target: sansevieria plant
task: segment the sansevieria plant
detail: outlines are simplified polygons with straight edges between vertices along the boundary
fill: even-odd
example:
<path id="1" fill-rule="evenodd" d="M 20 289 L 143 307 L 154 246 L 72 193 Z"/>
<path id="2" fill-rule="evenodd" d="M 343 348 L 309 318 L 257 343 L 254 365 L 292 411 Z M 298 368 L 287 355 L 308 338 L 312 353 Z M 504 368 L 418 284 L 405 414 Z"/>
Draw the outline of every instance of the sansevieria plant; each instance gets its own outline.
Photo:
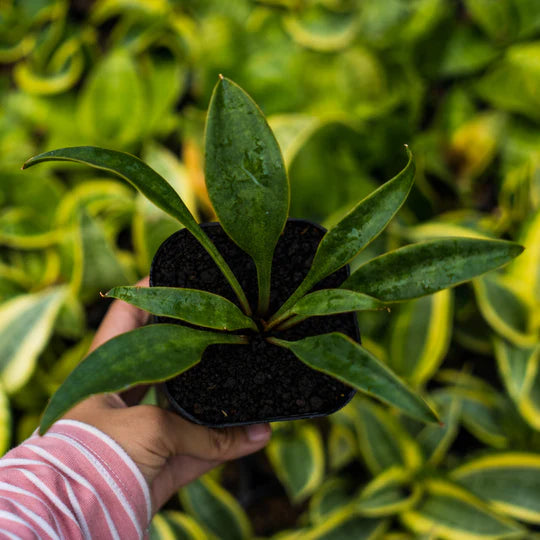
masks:
<path id="1" fill-rule="evenodd" d="M 412 153 L 406 148 L 408 162 L 403 170 L 360 202 L 322 237 L 306 278 L 276 312 L 269 311 L 273 253 L 288 218 L 290 192 L 287 174 L 278 144 L 261 111 L 249 96 L 232 81 L 220 76 L 210 103 L 206 128 L 206 185 L 215 211 L 225 232 L 254 262 L 257 274 L 258 304 L 251 306 L 234 272 L 168 182 L 139 159 L 126 153 L 94 147 L 74 147 L 50 151 L 28 159 L 23 168 L 47 161 L 69 161 L 83 163 L 118 175 L 134 186 L 158 207 L 178 220 L 200 243 L 221 271 L 237 297 L 236 303 L 209 292 L 195 289 L 164 287 L 115 287 L 106 295 L 123 300 L 158 316 L 173 318 L 189 324 L 151 324 L 113 338 L 87 356 L 73 371 L 53 396 L 42 418 L 40 432 L 44 432 L 71 407 L 89 395 L 124 390 L 134 385 L 168 380 L 195 366 L 208 346 L 215 344 L 245 347 L 256 334 L 263 337 L 270 346 L 288 349 L 303 363 L 398 408 L 411 417 L 428 422 L 438 421 L 430 406 L 387 367 L 353 339 L 337 331 L 293 340 L 283 339 L 282 332 L 309 318 L 366 310 L 381 309 L 390 304 L 428 295 L 463 282 L 505 264 L 522 252 L 522 246 L 508 241 L 455 237 L 412 244 L 395 250 L 364 263 L 337 288 L 311 291 L 317 283 L 346 265 L 377 237 L 401 208 L 413 185 L 415 167 Z"/>

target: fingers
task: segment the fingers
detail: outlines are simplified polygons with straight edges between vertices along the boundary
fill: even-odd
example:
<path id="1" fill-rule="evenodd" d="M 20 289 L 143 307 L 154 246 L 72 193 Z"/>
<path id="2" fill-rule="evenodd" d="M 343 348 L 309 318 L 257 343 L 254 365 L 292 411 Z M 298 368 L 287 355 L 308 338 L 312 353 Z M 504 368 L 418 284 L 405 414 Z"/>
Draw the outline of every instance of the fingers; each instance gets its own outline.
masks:
<path id="1" fill-rule="evenodd" d="M 97 331 L 89 350 L 91 352 L 102 344 L 116 336 L 142 326 L 147 323 L 149 317 L 148 313 L 123 301 L 115 300 L 111 305 L 100 326 Z M 147 275 L 135 285 L 145 287 L 149 286 L 149 277 Z"/>
<path id="2" fill-rule="evenodd" d="M 163 417 L 161 421 L 162 427 L 163 441 L 170 455 L 186 455 L 212 461 L 221 461 L 233 459 L 252 453 L 264 447 L 271 437 L 271 429 L 269 424 L 255 424 L 244 426 L 221 428 L 214 429 L 194 424 L 169 411 L 161 411 Z"/>

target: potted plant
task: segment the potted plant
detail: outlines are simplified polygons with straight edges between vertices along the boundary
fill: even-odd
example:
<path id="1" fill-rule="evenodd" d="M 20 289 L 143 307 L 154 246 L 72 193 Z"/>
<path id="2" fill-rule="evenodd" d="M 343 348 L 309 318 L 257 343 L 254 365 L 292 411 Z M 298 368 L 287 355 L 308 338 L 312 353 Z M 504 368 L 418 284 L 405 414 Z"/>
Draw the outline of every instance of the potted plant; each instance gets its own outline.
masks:
<path id="1" fill-rule="evenodd" d="M 388 304 L 431 294 L 503 265 L 524 249 L 514 242 L 468 238 L 448 238 L 409 245 L 370 260 L 349 276 L 346 265 L 382 231 L 405 201 L 414 181 L 414 158 L 407 147 L 408 162 L 402 171 L 356 205 L 340 222 L 325 233 L 308 223 L 288 220 L 289 184 L 279 146 L 263 115 L 251 98 L 233 82 L 220 76 L 211 100 L 206 127 L 206 158 L 205 171 L 208 193 L 221 224 L 200 227 L 172 187 L 140 159 L 125 153 L 93 147 L 65 148 L 44 153 L 27 160 L 23 169 L 44 161 L 59 160 L 81 162 L 121 176 L 186 228 L 164 242 L 152 266 L 150 288 L 118 287 L 106 293 L 146 310 L 158 317 L 158 322 L 115 337 L 91 353 L 68 377 L 51 399 L 41 421 L 40 432 L 44 432 L 73 405 L 91 394 L 124 390 L 132 385 L 168 381 L 191 372 L 196 376 L 182 380 L 182 394 L 194 394 L 185 382 L 196 384 L 202 374 L 211 378 L 223 402 L 212 404 L 212 413 L 197 412 L 205 406 L 191 401 L 185 415 L 213 426 L 291 418 L 328 413 L 345 404 L 354 389 L 367 393 L 427 423 L 438 419 L 426 401 L 358 343 L 353 312 L 369 309 L 380 309 Z M 325 395 L 326 410 L 317 399 L 306 406 L 304 396 L 294 394 L 301 385 L 328 385 L 335 395 Z M 251 416 L 244 415 L 241 394 L 246 394 L 253 403 Z M 274 404 L 274 394 L 281 393 L 281 402 L 298 405 L 280 410 Z M 265 415 L 266 402 L 272 401 L 271 410 Z M 205 351 L 211 354 L 201 363 Z"/>

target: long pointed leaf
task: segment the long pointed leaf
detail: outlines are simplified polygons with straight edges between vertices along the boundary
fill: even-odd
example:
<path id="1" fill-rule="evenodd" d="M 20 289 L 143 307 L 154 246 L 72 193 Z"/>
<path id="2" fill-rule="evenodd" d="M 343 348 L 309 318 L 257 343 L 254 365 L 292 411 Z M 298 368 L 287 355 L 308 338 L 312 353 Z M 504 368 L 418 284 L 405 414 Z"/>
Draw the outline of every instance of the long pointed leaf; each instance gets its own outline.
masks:
<path id="1" fill-rule="evenodd" d="M 262 113 L 253 100 L 238 86 L 222 76 L 216 85 L 210 104 L 206 128 L 206 150 L 205 173 L 208 192 L 214 208 L 225 231 L 237 244 L 253 258 L 257 268 L 259 287 L 259 311 L 263 313 L 267 310 L 270 288 L 270 273 L 274 249 L 287 220 L 289 204 L 289 185 L 285 167 L 279 146 Z"/>
<path id="2" fill-rule="evenodd" d="M 321 316 L 355 311 L 374 310 L 384 309 L 384 304 L 377 299 L 364 294 L 342 289 L 323 289 L 325 290 L 316 291 L 305 296 L 290 309 L 291 313 L 307 317 L 312 316 Z"/>
<path id="3" fill-rule="evenodd" d="M 100 393 L 121 391 L 135 384 L 158 382 L 174 377 L 198 363 L 207 346 L 219 343 L 243 343 L 243 338 L 235 335 L 214 333 L 171 324 L 160 324 L 146 326 L 118 336 L 108 341 L 85 358 L 73 371 L 52 398 L 45 411 L 40 424 L 40 433 L 43 434 L 53 423 L 78 402 L 91 395 Z"/>
<path id="4" fill-rule="evenodd" d="M 365 349 L 348 337 L 335 331 L 334 333 L 320 335 L 306 338 L 292 342 L 270 337 L 271 342 L 289 349 L 303 362 L 312 368 L 332 376 L 350 385 L 360 391 L 375 397 L 398 408 L 412 417 L 427 422 L 434 422 L 438 421 L 437 417 L 424 400 L 375 357 Z"/>
<path id="5" fill-rule="evenodd" d="M 415 163 L 411 152 L 407 146 L 408 163 L 400 173 L 380 187 L 366 198 L 358 203 L 339 223 L 326 233 L 319 245 L 310 269 L 305 279 L 273 318 L 277 318 L 286 311 L 304 294 L 322 279 L 347 264 L 363 249 L 382 232 L 404 203 L 413 184 L 415 172 Z"/>
<path id="6" fill-rule="evenodd" d="M 138 307 L 155 315 L 179 319 L 197 325 L 215 329 L 232 331 L 247 328 L 257 330 L 257 326 L 252 319 L 247 316 L 234 304 L 221 296 L 201 290 L 169 287 L 125 287 L 116 287 L 109 291 L 105 296 L 116 298 Z"/>
<path id="7" fill-rule="evenodd" d="M 250 310 L 246 297 L 233 273 L 219 252 L 200 227 L 182 200 L 168 182 L 156 172 L 137 157 L 126 153 L 107 149 L 89 146 L 81 146 L 54 150 L 40 154 L 29 159 L 23 165 L 23 169 L 48 161 L 69 161 L 85 164 L 118 175 L 136 188 L 159 208 L 176 219 L 188 229 L 208 252 L 221 270 L 225 276 L 238 297 L 247 314 Z"/>
<path id="8" fill-rule="evenodd" d="M 479 275 L 504 265 L 523 251 L 523 247 L 515 243 L 501 240 L 485 240 L 469 238 L 446 238 L 406 246 L 373 259 L 361 266 L 342 284 L 342 288 L 362 292 L 373 296 L 385 302 L 401 301 L 424 296 L 467 281 Z"/>
<path id="9" fill-rule="evenodd" d="M 151 168 L 138 158 L 132 155 L 123 152 L 90 146 L 83 146 L 58 149 L 43 153 L 31 158 L 24 163 L 23 170 L 39 163 L 50 161 L 69 161 L 81 163 L 116 174 L 125 180 L 136 188 L 157 206 L 170 215 L 174 217 L 191 231 L 198 226 L 195 220 L 184 203 L 170 184 Z"/>
<path id="10" fill-rule="evenodd" d="M 291 326 L 309 317 L 330 315 L 355 311 L 374 310 L 384 309 L 384 304 L 378 300 L 374 298 L 364 294 L 342 289 L 323 289 L 309 294 L 303 297 L 288 311 L 283 314 L 280 318 L 275 320 L 269 327 L 275 326 L 280 321 L 292 315 L 296 315 L 284 323 L 283 328 Z"/>

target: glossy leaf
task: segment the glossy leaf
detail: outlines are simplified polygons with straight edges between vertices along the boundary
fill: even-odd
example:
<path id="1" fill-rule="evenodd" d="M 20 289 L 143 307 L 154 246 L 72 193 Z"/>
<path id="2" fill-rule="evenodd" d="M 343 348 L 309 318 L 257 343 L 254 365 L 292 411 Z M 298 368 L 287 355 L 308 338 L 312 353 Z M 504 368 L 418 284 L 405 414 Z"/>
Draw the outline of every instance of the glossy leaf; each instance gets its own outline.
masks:
<path id="1" fill-rule="evenodd" d="M 86 164 L 115 174 L 127 181 L 135 187 L 159 208 L 176 219 L 188 229 L 208 252 L 222 271 L 233 288 L 246 312 L 249 312 L 249 307 L 246 297 L 232 272 L 218 251 L 199 226 L 185 204 L 168 182 L 138 158 L 126 153 L 89 146 L 82 146 L 55 150 L 37 155 L 25 162 L 22 168 L 27 168 L 41 162 L 52 161 L 70 161 Z"/>
<path id="2" fill-rule="evenodd" d="M 309 294 L 300 299 L 290 310 L 290 313 L 298 315 L 302 317 L 321 316 L 357 311 L 384 309 L 383 303 L 376 299 L 367 295 L 342 289 L 324 289 Z"/>
<path id="3" fill-rule="evenodd" d="M 180 500 L 184 508 L 192 515 L 207 529 L 218 538 L 225 540 L 242 540 L 251 538 L 251 526 L 245 513 L 234 497 L 216 482 L 206 475 L 190 483 L 180 491 Z"/>
<path id="4" fill-rule="evenodd" d="M 84 164 L 107 171 L 122 178 L 135 187 L 158 207 L 175 218 L 192 232 L 198 228 L 195 220 L 184 203 L 169 183 L 138 158 L 127 153 L 90 146 L 65 148 L 43 153 L 33 157 L 26 161 L 22 168 L 27 168 L 39 163 L 50 161 L 70 161 Z"/>
<path id="5" fill-rule="evenodd" d="M 428 480 L 424 485 L 426 493 L 421 503 L 413 510 L 402 514 L 401 518 L 405 525 L 418 534 L 433 534 L 444 540 L 495 538 L 521 538 L 524 532 L 523 528 L 511 520 L 502 517 L 493 512 L 485 503 L 462 488 L 444 480 Z"/>
<path id="6" fill-rule="evenodd" d="M 492 276 L 478 279 L 473 282 L 478 306 L 482 315 L 488 324 L 499 334 L 517 345 L 525 347 L 534 345 L 538 340 L 537 334 L 532 327 L 532 310 L 527 298 L 518 293 L 517 289 L 512 287 L 510 283 Z"/>
<path id="7" fill-rule="evenodd" d="M 205 144 L 206 148 L 205 173 L 208 192 L 214 208 L 225 231 L 237 244 L 253 258 L 257 268 L 259 291 L 259 313 L 265 313 L 269 303 L 271 266 L 275 246 L 288 218 L 289 200 L 289 186 L 285 167 L 279 146 L 262 113 L 253 100 L 238 86 L 228 79 L 222 77 L 215 87 L 208 113 Z"/>
<path id="8" fill-rule="evenodd" d="M 291 432 L 286 429 L 276 432 L 266 449 L 270 461 L 278 477 L 285 488 L 291 500 L 295 503 L 303 501 L 321 484 L 323 478 L 325 462 L 323 444 L 319 431 L 313 426 L 303 422 L 300 427 Z"/>
<path id="9" fill-rule="evenodd" d="M 449 345 L 452 332 L 453 299 L 451 290 L 443 290 L 435 294 L 408 302 L 399 307 L 399 312 L 393 321 L 393 325 L 389 340 L 390 344 L 389 365 L 396 373 L 403 377 L 414 386 L 419 386 L 426 382 L 437 369 L 445 356 Z"/>
<path id="10" fill-rule="evenodd" d="M 504 265 L 523 251 L 521 246 L 512 242 L 497 240 L 486 240 L 466 238 L 445 238 L 445 239 L 423 242 L 403 247 L 380 256 L 362 265 L 342 284 L 342 288 L 359 291 L 375 297 L 385 302 L 401 301 L 424 296 L 467 281 L 479 275 Z"/>
<path id="11" fill-rule="evenodd" d="M 170 324 L 158 324 L 140 328 L 113 338 L 95 350 L 76 367 L 50 401 L 44 413 L 40 427 L 41 435 L 60 417 L 82 399 L 94 394 L 124 390 L 136 384 L 162 381 L 176 376 L 199 362 L 204 351 L 208 345 L 220 343 L 243 343 L 242 337 L 233 335 L 213 333 Z"/>
<path id="12" fill-rule="evenodd" d="M 415 166 L 412 154 L 407 148 L 409 160 L 405 168 L 397 175 L 355 206 L 341 221 L 325 234 L 319 245 L 308 274 L 299 287 L 271 319 L 276 319 L 294 305 L 298 299 L 313 287 L 319 281 L 348 263 L 375 238 L 379 235 L 401 207 L 408 195 L 413 183 L 415 171 Z"/>
<path id="13" fill-rule="evenodd" d="M 491 503 L 494 509 L 502 513 L 523 521 L 540 524 L 540 454 L 520 452 L 510 452 L 477 458 L 459 467 L 451 473 L 451 478 L 477 496 Z"/>
<path id="14" fill-rule="evenodd" d="M 13 393 L 23 386 L 34 370 L 38 356 L 47 344 L 50 338 L 54 323 L 62 304 L 66 293 L 65 287 L 56 287 L 37 293 L 17 296 L 3 303 L 0 308 L 0 379 L 5 390 L 9 393 Z"/>
<path id="15" fill-rule="evenodd" d="M 271 338 L 272 342 L 289 349 L 308 366 L 338 379 L 358 390 L 396 407 L 412 417 L 428 422 L 436 422 L 437 418 L 435 414 L 423 399 L 411 389 L 397 376 L 363 347 L 345 335 L 338 333 L 332 333 L 305 338 L 294 342 Z"/>
<path id="16" fill-rule="evenodd" d="M 197 325 L 210 328 L 232 331 L 247 328 L 257 330 L 257 326 L 252 319 L 248 317 L 233 303 L 218 295 L 201 290 L 166 287 L 116 287 L 109 291 L 105 296 L 116 298 L 156 315 L 178 319 Z"/>

